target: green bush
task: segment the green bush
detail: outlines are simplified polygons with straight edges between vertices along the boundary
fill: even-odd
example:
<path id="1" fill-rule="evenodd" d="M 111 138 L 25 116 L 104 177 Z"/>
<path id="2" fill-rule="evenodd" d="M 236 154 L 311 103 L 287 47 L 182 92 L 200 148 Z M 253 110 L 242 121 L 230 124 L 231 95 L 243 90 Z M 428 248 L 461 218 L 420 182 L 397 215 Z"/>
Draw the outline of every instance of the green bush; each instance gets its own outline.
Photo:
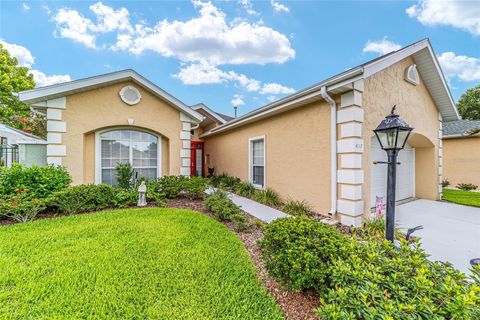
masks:
<path id="1" fill-rule="evenodd" d="M 308 215 L 312 210 L 311 206 L 305 201 L 289 200 L 282 206 L 282 211 L 293 216 L 306 215 Z"/>
<path id="2" fill-rule="evenodd" d="M 236 185 L 234 192 L 239 195 L 244 197 L 251 198 L 252 198 L 256 190 L 253 184 L 252 184 L 248 182 L 241 182 Z"/>
<path id="3" fill-rule="evenodd" d="M 30 199 L 26 198 L 26 191 L 22 190 L 13 195 L 5 196 L 0 202 L 0 217 L 4 217 L 12 219 L 18 222 L 25 222 L 33 220 L 39 212 L 45 209 L 45 201 L 42 199 Z"/>
<path id="4" fill-rule="evenodd" d="M 183 191 L 186 197 L 190 199 L 196 199 L 201 198 L 203 199 L 205 195 L 205 190 L 207 189 L 208 185 L 208 180 L 202 177 L 196 176 L 185 179 L 183 185 Z"/>
<path id="5" fill-rule="evenodd" d="M 154 180 L 147 182 L 147 195 L 150 191 L 150 197 L 155 198 L 155 194 L 163 193 L 167 199 L 172 199 L 177 198 L 181 193 L 184 189 L 185 182 L 188 178 L 184 176 L 164 176 L 164 177 Z"/>
<path id="6" fill-rule="evenodd" d="M 65 188 L 70 184 L 71 180 L 69 173 L 62 167 L 50 165 L 42 167 L 34 166 L 28 168 L 19 164 L 15 164 L 10 168 L 0 167 L 0 197 L 3 197 L 17 193 L 20 190 L 26 190 L 27 192 L 26 198 L 31 199 L 45 199 L 54 192 L 59 191 Z"/>
<path id="7" fill-rule="evenodd" d="M 239 183 L 242 183 L 240 179 L 229 175 L 225 173 L 222 173 L 222 174 L 214 176 L 210 178 L 210 182 L 212 186 L 218 188 L 234 192 L 236 187 Z"/>
<path id="8" fill-rule="evenodd" d="M 124 189 L 129 189 L 134 187 L 133 183 L 134 173 L 134 172 L 133 168 L 130 163 L 125 163 L 123 164 L 119 163 L 115 168 L 115 173 L 117 185 L 117 187 Z"/>
<path id="9" fill-rule="evenodd" d="M 478 187 L 477 185 L 470 183 L 459 183 L 458 185 L 457 183 L 457 188 L 461 190 L 468 191 L 476 190 Z"/>
<path id="10" fill-rule="evenodd" d="M 444 188 L 449 186 L 450 184 L 449 180 L 447 179 L 443 179 L 442 182 L 442 187 Z"/>
<path id="11" fill-rule="evenodd" d="M 378 218 L 367 219 L 364 224 L 361 228 L 357 228 L 356 231 L 361 235 L 366 235 L 369 237 L 374 237 L 378 239 L 384 239 L 386 234 L 386 220 L 382 217 L 376 217 Z M 405 236 L 396 225 L 394 228 L 394 235 L 395 239 L 400 240 L 405 239 Z"/>
<path id="12" fill-rule="evenodd" d="M 111 185 L 101 184 L 97 185 L 91 184 L 74 186 L 73 186 L 53 194 L 52 196 L 48 198 L 47 203 L 48 207 L 68 214 L 100 210 L 112 207 L 116 205 L 115 189 Z"/>
<path id="13" fill-rule="evenodd" d="M 252 199 L 265 205 L 273 207 L 278 207 L 282 205 L 282 201 L 280 197 L 273 189 L 268 188 L 264 190 L 256 190 Z"/>
<path id="14" fill-rule="evenodd" d="M 215 215 L 219 220 L 224 221 L 230 221 L 235 223 L 235 227 L 237 231 L 247 231 L 250 227 L 248 219 L 241 209 L 232 201 L 228 198 L 228 194 L 221 190 L 217 190 L 212 194 L 205 199 L 204 202 L 205 207 Z"/>
<path id="15" fill-rule="evenodd" d="M 354 239 L 345 245 L 346 254 L 333 260 L 329 271 L 331 284 L 329 288 L 322 288 L 319 292 L 321 296 L 321 306 L 317 311 L 318 315 L 326 319 L 473 319 L 474 313 L 478 310 L 480 299 L 480 287 L 467 283 L 465 275 L 448 264 L 428 262 L 427 255 L 416 245 L 410 248 L 404 240 L 399 250 L 391 242 L 372 239 L 361 241 Z"/>
<path id="16" fill-rule="evenodd" d="M 266 227 L 262 243 L 263 255 L 268 272 L 282 284 L 294 290 L 311 289 L 321 291 L 329 284 L 330 266 L 333 260 L 338 259 L 344 246 L 348 239 L 333 227 L 329 225 L 317 222 L 316 220 L 302 216 L 300 217 L 276 219 Z"/>
<path id="17" fill-rule="evenodd" d="M 126 208 L 131 207 L 136 205 L 138 201 L 138 192 L 134 189 L 126 189 L 116 188 L 114 192 L 114 202 L 111 207 L 120 208 Z"/>

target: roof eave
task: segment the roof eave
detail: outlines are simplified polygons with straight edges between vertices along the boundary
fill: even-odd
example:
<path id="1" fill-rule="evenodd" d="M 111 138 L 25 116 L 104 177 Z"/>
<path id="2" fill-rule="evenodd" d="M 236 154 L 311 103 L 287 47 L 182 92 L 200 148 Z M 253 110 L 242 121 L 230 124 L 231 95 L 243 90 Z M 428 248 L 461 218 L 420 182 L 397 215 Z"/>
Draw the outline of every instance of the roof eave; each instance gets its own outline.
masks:
<path id="1" fill-rule="evenodd" d="M 71 94 L 86 91 L 91 89 L 125 81 L 130 80 L 140 85 L 161 98 L 179 110 L 186 113 L 197 122 L 203 121 L 203 116 L 199 113 L 148 80 L 133 70 L 129 69 L 87 78 L 39 88 L 20 92 L 18 94 L 18 99 L 23 102 L 30 105 L 34 105 L 46 100 L 58 98 Z"/>

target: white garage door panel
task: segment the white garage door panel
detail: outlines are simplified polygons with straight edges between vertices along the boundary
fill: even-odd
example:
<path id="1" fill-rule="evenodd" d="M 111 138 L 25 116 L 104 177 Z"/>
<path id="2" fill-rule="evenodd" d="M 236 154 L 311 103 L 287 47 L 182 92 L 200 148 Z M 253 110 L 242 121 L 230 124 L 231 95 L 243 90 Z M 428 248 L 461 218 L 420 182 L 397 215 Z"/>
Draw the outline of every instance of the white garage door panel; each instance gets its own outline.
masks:
<path id="1" fill-rule="evenodd" d="M 410 197 L 414 197 L 415 193 L 415 150 L 406 144 L 405 149 L 399 152 L 398 159 L 397 159 L 401 164 L 397 166 L 396 199 L 397 200 L 405 199 Z M 387 164 L 378 164 L 374 165 L 372 162 L 371 167 L 371 206 L 374 207 L 376 200 L 376 196 L 384 197 L 384 202 L 386 202 L 387 170 Z M 385 151 L 381 149 L 376 138 L 372 139 L 371 157 L 372 161 L 387 161 L 387 156 Z"/>

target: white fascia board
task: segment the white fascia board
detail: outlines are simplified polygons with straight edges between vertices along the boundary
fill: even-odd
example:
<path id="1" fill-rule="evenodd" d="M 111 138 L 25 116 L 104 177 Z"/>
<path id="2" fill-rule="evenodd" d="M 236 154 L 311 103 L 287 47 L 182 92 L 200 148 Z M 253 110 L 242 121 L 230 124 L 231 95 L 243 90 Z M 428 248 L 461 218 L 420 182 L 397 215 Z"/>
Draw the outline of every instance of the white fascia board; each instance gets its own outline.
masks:
<path id="1" fill-rule="evenodd" d="M 214 111 L 203 104 L 199 104 L 199 105 L 192 106 L 191 108 L 194 110 L 202 109 L 210 115 L 216 120 L 222 124 L 226 123 L 227 121 L 220 116 Z"/>
<path id="2" fill-rule="evenodd" d="M 28 104 L 35 104 L 42 101 L 51 99 L 77 92 L 86 91 L 86 90 L 108 84 L 120 82 L 124 80 L 131 80 L 141 85 L 158 96 L 159 96 L 176 108 L 190 115 L 195 120 L 199 122 L 203 121 L 203 116 L 179 100 L 131 69 L 129 69 L 120 71 L 92 77 L 53 85 L 42 87 L 35 89 L 19 92 L 18 95 L 19 100 Z"/>

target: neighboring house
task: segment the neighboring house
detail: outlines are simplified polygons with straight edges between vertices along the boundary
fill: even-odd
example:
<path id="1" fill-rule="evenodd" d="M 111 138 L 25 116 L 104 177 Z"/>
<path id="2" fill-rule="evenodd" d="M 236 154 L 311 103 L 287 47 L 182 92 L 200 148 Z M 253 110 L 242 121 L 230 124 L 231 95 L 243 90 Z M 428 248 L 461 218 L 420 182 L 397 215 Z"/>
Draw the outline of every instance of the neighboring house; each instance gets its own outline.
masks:
<path id="1" fill-rule="evenodd" d="M 446 82 L 429 41 L 424 40 L 361 65 L 235 119 L 216 113 L 203 104 L 189 107 L 131 70 L 127 70 L 32 90 L 19 93 L 19 99 L 47 115 L 48 137 L 47 162 L 66 166 L 71 173 L 74 183 L 114 183 L 114 166 L 119 162 L 130 162 L 141 175 L 151 178 L 166 175 L 205 175 L 206 167 L 215 168 L 215 173 L 225 172 L 251 182 L 260 188 L 273 188 L 284 197 L 307 201 L 321 214 L 333 213 L 343 224 L 358 225 L 368 216 L 377 196 L 384 197 L 386 186 L 386 165 L 373 165 L 373 160 L 385 160 L 387 154 L 380 149 L 372 131 L 396 104 L 398 114 L 415 128 L 405 150 L 400 153 L 399 160 L 402 164 L 398 168 L 397 199 L 418 198 L 439 199 L 441 193 L 442 167 L 441 121 L 459 120 L 458 115 Z"/>
<path id="2" fill-rule="evenodd" d="M 443 178 L 449 181 L 451 187 L 455 187 L 458 183 L 472 183 L 480 187 L 480 120 L 458 120 L 443 123 Z"/>
<path id="3" fill-rule="evenodd" d="M 14 163 L 21 163 L 27 166 L 35 165 L 42 166 L 46 164 L 46 141 L 38 137 L 0 123 L 0 166 L 5 166 L 10 167 Z"/>

